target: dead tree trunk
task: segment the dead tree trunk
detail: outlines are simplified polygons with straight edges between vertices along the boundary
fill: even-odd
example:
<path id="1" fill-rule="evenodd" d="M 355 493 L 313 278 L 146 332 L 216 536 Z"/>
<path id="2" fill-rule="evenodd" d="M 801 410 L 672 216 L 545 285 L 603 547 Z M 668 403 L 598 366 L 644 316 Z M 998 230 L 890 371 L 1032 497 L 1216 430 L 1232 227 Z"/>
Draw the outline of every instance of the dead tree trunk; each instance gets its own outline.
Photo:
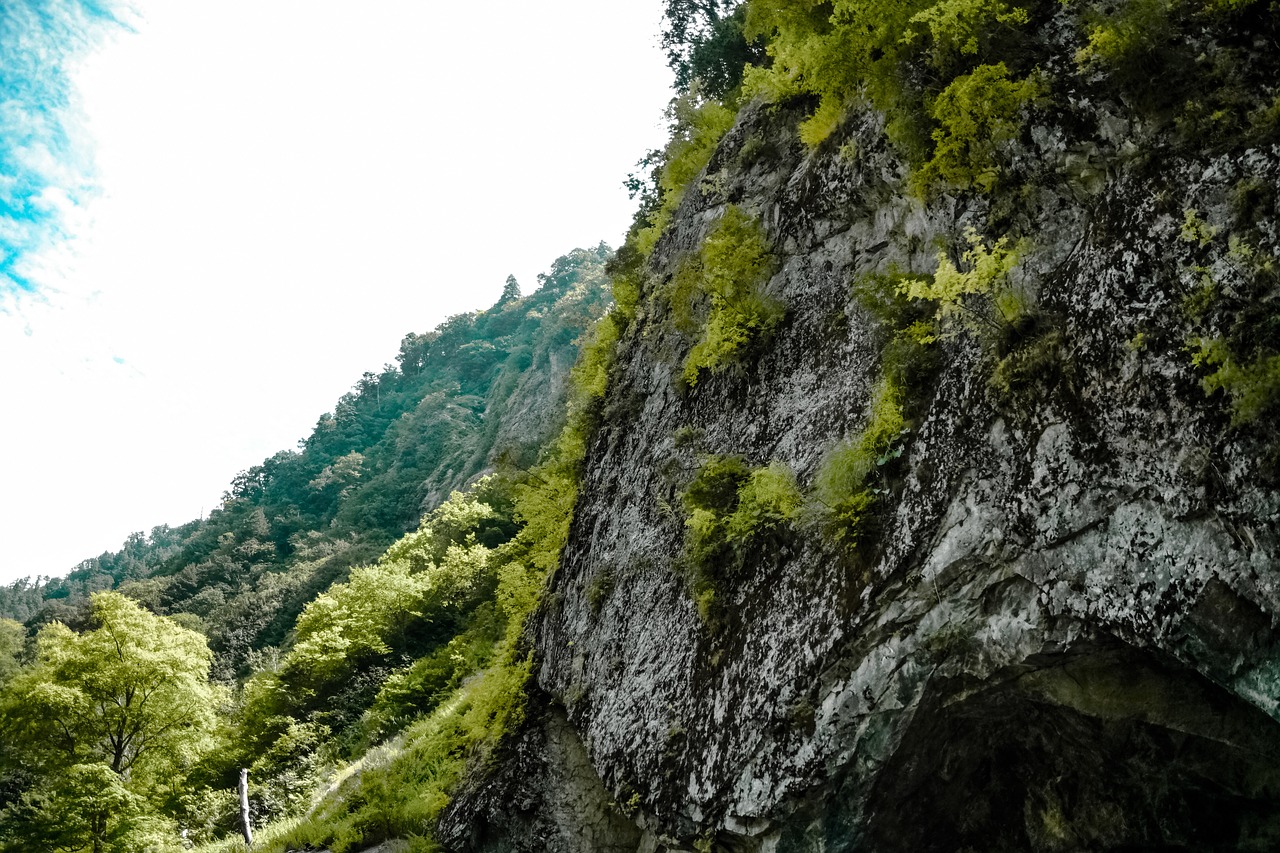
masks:
<path id="1" fill-rule="evenodd" d="M 249 807 L 248 792 L 248 769 L 240 769 L 239 784 L 240 812 L 243 836 L 247 847 L 252 847 L 252 831 Z"/>

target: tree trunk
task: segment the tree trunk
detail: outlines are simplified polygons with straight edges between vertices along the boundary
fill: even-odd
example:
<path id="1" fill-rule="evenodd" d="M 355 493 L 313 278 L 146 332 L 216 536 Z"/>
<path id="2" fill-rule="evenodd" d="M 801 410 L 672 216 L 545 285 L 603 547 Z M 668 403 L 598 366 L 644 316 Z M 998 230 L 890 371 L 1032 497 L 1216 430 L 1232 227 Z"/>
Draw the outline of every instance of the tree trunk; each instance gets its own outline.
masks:
<path id="1" fill-rule="evenodd" d="M 240 769 L 239 784 L 240 810 L 243 836 L 247 847 L 252 847 L 252 829 L 249 809 L 248 790 L 248 769 Z"/>

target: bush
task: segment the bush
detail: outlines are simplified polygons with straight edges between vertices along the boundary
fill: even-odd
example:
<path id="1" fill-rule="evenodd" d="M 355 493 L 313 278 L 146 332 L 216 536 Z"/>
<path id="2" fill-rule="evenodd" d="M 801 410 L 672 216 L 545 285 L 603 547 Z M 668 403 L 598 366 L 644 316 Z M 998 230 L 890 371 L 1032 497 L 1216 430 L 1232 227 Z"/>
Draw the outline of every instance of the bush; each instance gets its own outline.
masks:
<path id="1" fill-rule="evenodd" d="M 931 133 L 935 144 L 933 156 L 915 176 L 915 189 L 922 194 L 932 185 L 937 183 L 989 192 L 995 187 L 1001 174 L 1001 146 L 1017 137 L 1022 127 L 1021 112 L 1041 91 L 1040 84 L 1033 80 L 1012 81 L 1005 63 L 979 66 L 970 74 L 957 77 L 933 100 L 929 113 L 939 126 Z"/>
<path id="2" fill-rule="evenodd" d="M 887 483 L 874 481 L 872 476 L 903 453 L 902 441 L 908 431 L 904 417 L 902 388 L 884 377 L 874 392 L 867 424 L 862 430 L 839 444 L 828 453 L 814 481 L 815 498 L 823 509 L 828 533 L 838 543 L 851 549 L 855 548 L 873 531 L 874 509 L 878 495 L 887 491 Z"/>
<path id="3" fill-rule="evenodd" d="M 984 239 L 971 228 L 965 232 L 969 248 L 962 253 L 962 271 L 943 253 L 939 253 L 937 270 L 931 278 L 905 278 L 899 286 L 901 294 L 912 300 L 927 300 L 937 303 L 935 322 L 947 333 L 953 333 L 959 328 L 975 332 L 988 338 L 1016 325 L 1028 309 L 1026 297 L 1011 285 L 1009 277 L 1027 246 L 1023 241 L 1010 245 L 1009 237 L 1001 237 L 988 248 Z"/>
<path id="4" fill-rule="evenodd" d="M 721 219 L 708 235 L 697 256 L 686 259 L 673 278 L 668 294 L 676 329 L 698 338 L 685 360 L 682 377 L 689 386 L 696 386 L 701 371 L 720 372 L 740 359 L 773 330 L 784 314 L 781 304 L 763 294 L 763 288 L 773 271 L 773 260 L 758 222 L 735 206 L 729 206 Z"/>
<path id="5" fill-rule="evenodd" d="M 691 583 L 694 598 L 705 621 L 714 622 L 716 593 L 721 591 L 748 559 L 781 543 L 800 514 L 804 502 L 792 472 L 783 463 L 775 461 L 762 467 L 752 469 L 739 456 L 711 456 L 706 459 L 683 495 L 687 527 L 686 550 L 693 572 Z"/>
<path id="6" fill-rule="evenodd" d="M 1192 361 L 1195 366 L 1214 369 L 1202 378 L 1201 385 L 1207 395 L 1221 391 L 1229 398 L 1232 411 L 1232 425 L 1237 426 L 1253 422 L 1280 406 L 1280 354 L 1261 354 L 1251 360 L 1239 361 L 1227 343 L 1221 339 L 1197 338 L 1192 341 L 1193 350 Z"/>
<path id="7" fill-rule="evenodd" d="M 736 116 L 734 111 L 714 100 L 703 100 L 696 86 L 675 100 L 667 112 L 672 124 L 672 136 L 665 149 L 658 158 L 661 163 L 658 180 L 659 203 L 648 223 L 637 232 L 635 243 L 638 252 L 647 257 L 670 221 L 688 188 L 709 163 L 719 141 L 732 126 Z"/>

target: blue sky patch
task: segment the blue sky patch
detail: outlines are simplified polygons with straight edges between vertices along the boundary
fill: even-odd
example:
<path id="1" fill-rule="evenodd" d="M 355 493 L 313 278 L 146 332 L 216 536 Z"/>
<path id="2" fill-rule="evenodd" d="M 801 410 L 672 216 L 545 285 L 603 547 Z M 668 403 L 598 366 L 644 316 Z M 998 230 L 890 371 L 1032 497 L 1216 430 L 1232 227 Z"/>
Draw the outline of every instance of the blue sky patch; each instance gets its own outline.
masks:
<path id="1" fill-rule="evenodd" d="M 25 0 L 0 4 L 0 295 L 34 291 L 37 285 L 26 275 L 27 259 L 66 234 L 61 210 L 69 204 L 78 204 L 93 187 L 92 153 L 75 132 L 76 114 L 68 72 L 70 61 L 95 46 L 108 30 L 121 25 L 111 3 L 100 0 Z"/>

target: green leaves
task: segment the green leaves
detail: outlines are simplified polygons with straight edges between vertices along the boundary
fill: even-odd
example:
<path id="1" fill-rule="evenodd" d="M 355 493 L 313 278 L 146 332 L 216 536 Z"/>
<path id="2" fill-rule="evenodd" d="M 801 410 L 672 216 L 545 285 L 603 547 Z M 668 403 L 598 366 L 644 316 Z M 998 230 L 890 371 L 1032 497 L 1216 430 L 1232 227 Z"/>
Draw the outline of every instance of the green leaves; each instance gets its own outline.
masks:
<path id="1" fill-rule="evenodd" d="M 648 256 L 677 209 L 687 189 L 708 164 L 720 140 L 733 124 L 736 112 L 713 100 L 704 100 L 696 87 L 688 93 L 674 100 L 667 113 L 672 125 L 672 136 L 660 158 L 661 163 L 658 182 L 660 201 L 656 210 L 645 227 L 641 228 L 635 238 L 636 247 L 642 255 Z"/>
<path id="2" fill-rule="evenodd" d="M 164 828 L 164 820 L 157 816 L 161 785 L 172 785 L 210 745 L 222 692 L 207 682 L 211 656 L 204 637 L 148 612 L 118 593 L 100 592 L 90 598 L 94 629 L 78 634 L 57 622 L 46 627 L 38 635 L 35 663 L 19 672 L 0 693 L 0 721 L 8 760 L 19 760 L 38 771 L 41 780 L 1 820 L 15 845 L 7 849 L 82 849 L 142 850 L 154 840 L 156 827 Z"/>
<path id="3" fill-rule="evenodd" d="M 44 628 L 37 638 L 37 662 L 15 678 L 5 693 L 3 716 L 7 727 L 16 727 L 28 734 L 27 748 L 47 766 L 101 760 L 117 773 L 161 773 L 201 752 L 214 724 L 214 708 L 221 696 L 207 681 L 211 656 L 204 638 L 144 609 L 118 593 L 100 592 L 91 597 L 92 617 L 98 628 L 78 635 L 58 622 Z"/>
<path id="4" fill-rule="evenodd" d="M 688 386 L 696 386 L 701 371 L 720 372 L 743 357 L 751 347 L 767 336 L 786 313 L 781 304 L 762 292 L 773 270 L 774 262 L 759 224 L 740 208 L 730 205 L 706 238 L 697 256 L 685 260 L 674 279 L 669 296 L 677 328 L 698 338 L 685 360 L 681 377 Z"/>
<path id="5" fill-rule="evenodd" d="M 1214 368 L 1202 378 L 1201 385 L 1207 395 L 1222 390 L 1230 400 L 1232 411 L 1232 425 L 1238 426 L 1256 421 L 1280 403 L 1280 355 L 1261 354 L 1251 360 L 1238 360 L 1225 340 L 1209 338 L 1194 338 L 1192 342 L 1192 363 L 1197 367 Z"/>
<path id="6" fill-rule="evenodd" d="M 976 326 L 980 332 L 994 326 L 1013 324 L 1023 309 L 1022 301 L 1009 284 L 1009 276 L 1028 247 L 1023 240 L 1012 245 L 1008 237 L 1002 237 L 989 245 L 972 227 L 965 231 L 965 239 L 969 246 L 961 255 L 961 266 L 956 266 L 944 252 L 938 253 L 938 266 L 932 278 L 903 278 L 898 285 L 900 292 L 910 299 L 931 301 L 937 304 L 935 320 L 943 329 Z M 990 297 L 989 305 L 984 307 L 976 304 L 973 297 Z"/>
<path id="7" fill-rule="evenodd" d="M 686 488 L 682 498 L 686 513 L 686 549 L 693 571 L 691 581 L 693 595 L 704 620 L 714 623 L 718 615 L 717 597 L 736 570 L 744 564 L 749 552 L 774 545 L 789 532 L 791 524 L 799 518 L 804 500 L 791 470 L 778 460 L 762 467 L 750 468 L 741 457 L 712 455 L 706 458 L 692 482 Z"/>
<path id="8" fill-rule="evenodd" d="M 1012 80 L 1004 62 L 993 65 L 981 65 L 968 74 L 955 77 L 934 100 L 928 112 L 938 125 L 931 135 L 936 145 L 933 156 L 925 165 L 916 178 L 917 189 L 922 190 L 929 184 L 937 182 L 989 192 L 996 186 L 1001 174 L 1001 146 L 1016 138 L 1022 127 L 1021 111 L 1041 92 L 1041 85 L 1033 79 Z"/>

